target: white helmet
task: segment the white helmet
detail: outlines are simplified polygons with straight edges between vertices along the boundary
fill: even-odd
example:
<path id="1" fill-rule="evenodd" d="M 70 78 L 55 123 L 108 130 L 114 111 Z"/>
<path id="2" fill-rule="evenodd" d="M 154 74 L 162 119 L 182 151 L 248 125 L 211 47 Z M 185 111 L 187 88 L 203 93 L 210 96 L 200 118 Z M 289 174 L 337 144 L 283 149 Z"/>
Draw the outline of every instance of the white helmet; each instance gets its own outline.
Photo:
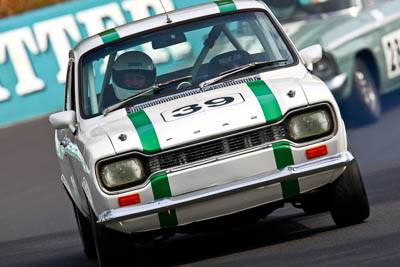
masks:
<path id="1" fill-rule="evenodd" d="M 156 70 L 152 60 L 148 55 L 142 52 L 138 51 L 128 51 L 118 57 L 114 63 L 112 69 L 112 82 L 115 94 L 118 99 L 123 100 L 132 95 L 136 94 L 145 90 L 154 84 L 156 80 Z M 130 74 L 135 74 L 139 75 L 144 76 L 144 80 L 140 85 L 136 84 L 135 86 L 128 84 L 127 85 L 126 76 Z"/>

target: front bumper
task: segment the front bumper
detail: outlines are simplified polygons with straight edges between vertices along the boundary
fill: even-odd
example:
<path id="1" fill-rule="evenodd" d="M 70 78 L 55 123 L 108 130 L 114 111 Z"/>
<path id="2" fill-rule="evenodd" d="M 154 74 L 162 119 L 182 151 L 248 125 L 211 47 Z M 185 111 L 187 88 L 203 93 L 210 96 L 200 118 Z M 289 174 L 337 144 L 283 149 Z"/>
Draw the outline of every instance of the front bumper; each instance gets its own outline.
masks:
<path id="1" fill-rule="evenodd" d="M 326 171 L 348 166 L 354 159 L 353 155 L 347 151 L 341 153 L 308 162 L 286 167 L 273 173 L 262 174 L 251 177 L 227 184 L 212 187 L 181 195 L 163 199 L 150 203 L 129 206 L 105 211 L 101 213 L 97 222 L 101 224 L 109 224 L 117 222 L 121 222 L 127 220 L 167 211 L 173 209 L 190 205 L 245 191 L 282 182 L 290 179 L 297 178 L 320 173 Z"/>

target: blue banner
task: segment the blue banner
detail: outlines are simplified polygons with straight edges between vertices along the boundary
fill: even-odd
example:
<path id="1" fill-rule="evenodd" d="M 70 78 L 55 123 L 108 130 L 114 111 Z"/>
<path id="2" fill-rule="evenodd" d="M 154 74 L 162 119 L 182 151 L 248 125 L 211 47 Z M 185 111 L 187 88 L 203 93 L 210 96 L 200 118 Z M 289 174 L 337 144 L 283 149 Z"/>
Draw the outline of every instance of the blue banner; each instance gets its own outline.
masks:
<path id="1" fill-rule="evenodd" d="M 68 51 L 80 41 L 90 36 L 122 24 L 163 12 L 162 7 L 159 0 L 82 0 L 68 2 L 40 9 L 0 20 L 0 127 L 48 114 L 61 109 L 63 105 L 65 80 L 68 61 Z M 206 2 L 212 2 L 209 0 L 161 0 L 168 11 Z"/>

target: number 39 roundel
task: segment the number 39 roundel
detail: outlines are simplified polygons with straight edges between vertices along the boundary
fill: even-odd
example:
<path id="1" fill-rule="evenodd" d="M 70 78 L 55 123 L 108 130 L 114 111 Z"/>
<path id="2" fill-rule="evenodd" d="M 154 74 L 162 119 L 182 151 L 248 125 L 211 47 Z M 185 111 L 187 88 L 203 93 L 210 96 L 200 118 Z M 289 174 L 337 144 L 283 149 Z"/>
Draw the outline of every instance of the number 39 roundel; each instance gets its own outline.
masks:
<path id="1" fill-rule="evenodd" d="M 244 97 L 240 94 L 235 94 L 233 95 L 217 97 L 210 99 L 200 103 L 190 104 L 177 108 L 163 112 L 161 115 L 165 121 L 172 121 L 202 112 L 218 108 L 239 104 L 244 102 Z"/>

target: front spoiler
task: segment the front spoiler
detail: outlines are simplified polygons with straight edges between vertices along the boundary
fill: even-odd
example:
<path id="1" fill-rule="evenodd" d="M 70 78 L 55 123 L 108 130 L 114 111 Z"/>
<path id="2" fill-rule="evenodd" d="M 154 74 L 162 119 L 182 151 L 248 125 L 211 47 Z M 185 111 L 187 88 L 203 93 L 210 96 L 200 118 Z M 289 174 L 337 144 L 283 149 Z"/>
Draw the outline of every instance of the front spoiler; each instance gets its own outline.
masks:
<path id="1" fill-rule="evenodd" d="M 274 184 L 291 179 L 307 176 L 338 168 L 347 166 L 353 162 L 354 158 L 350 152 L 346 151 L 335 155 L 325 157 L 304 163 L 288 166 L 282 169 L 272 173 L 266 173 L 243 179 L 227 184 L 212 187 L 177 196 L 161 199 L 151 203 L 141 204 L 107 210 L 101 213 L 97 222 L 101 224 L 108 224 L 127 220 L 167 211 L 173 209 L 198 203 L 204 201 L 209 200 L 236 193 Z"/>

